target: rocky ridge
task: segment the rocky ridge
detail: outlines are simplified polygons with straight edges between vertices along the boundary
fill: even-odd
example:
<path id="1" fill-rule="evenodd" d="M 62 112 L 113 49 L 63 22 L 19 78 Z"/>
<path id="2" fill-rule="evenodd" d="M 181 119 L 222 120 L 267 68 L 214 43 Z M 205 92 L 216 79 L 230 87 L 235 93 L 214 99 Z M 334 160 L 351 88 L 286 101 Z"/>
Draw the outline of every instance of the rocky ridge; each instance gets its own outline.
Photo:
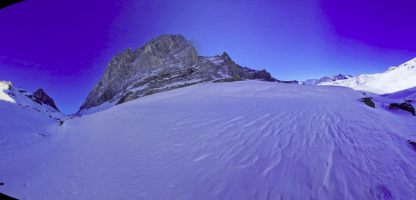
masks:
<path id="1" fill-rule="evenodd" d="M 28 109 L 45 114 L 51 118 L 59 120 L 65 118 L 64 114 L 60 112 L 53 99 L 41 88 L 32 93 L 24 89 L 13 86 L 12 82 L 6 81 L 0 81 L 0 101 L 4 102 L 8 102 L 20 107 L 24 109 Z"/>
<path id="2" fill-rule="evenodd" d="M 115 55 L 108 64 L 104 74 L 90 93 L 84 103 L 80 108 L 80 112 L 99 106 L 120 104 L 137 98 L 156 93 L 203 82 L 217 82 L 236 81 L 249 79 L 253 79 L 265 81 L 279 81 L 271 76 L 271 74 L 265 70 L 256 70 L 236 64 L 226 52 L 221 55 L 207 57 L 198 55 L 196 49 L 181 35 L 162 35 L 150 41 L 142 47 L 134 50 L 130 49 Z M 288 83 L 299 83 L 293 81 Z"/>

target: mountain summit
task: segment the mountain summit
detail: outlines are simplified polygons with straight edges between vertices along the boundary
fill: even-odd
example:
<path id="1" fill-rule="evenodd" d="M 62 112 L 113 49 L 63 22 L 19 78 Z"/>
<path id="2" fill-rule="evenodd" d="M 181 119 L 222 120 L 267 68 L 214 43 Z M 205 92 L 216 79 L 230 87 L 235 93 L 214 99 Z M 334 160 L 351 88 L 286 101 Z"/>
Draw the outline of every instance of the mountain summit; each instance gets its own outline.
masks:
<path id="1" fill-rule="evenodd" d="M 42 105 L 43 104 L 47 105 L 56 110 L 56 111 L 60 111 L 59 110 L 55 104 L 54 100 L 48 95 L 46 93 L 43 89 L 37 89 L 33 94 L 28 96 L 35 102 Z"/>
<path id="2" fill-rule="evenodd" d="M 114 56 L 107 66 L 105 73 L 93 89 L 89 94 L 85 102 L 80 109 L 81 111 L 102 105 L 111 105 L 123 103 L 143 96 L 203 82 L 215 81 L 219 82 L 226 81 L 233 81 L 249 79 L 254 79 L 266 81 L 279 81 L 274 78 L 265 70 L 256 70 L 241 66 L 235 63 L 227 53 L 220 55 L 209 57 L 199 56 L 195 48 L 181 35 L 162 35 L 150 41 L 142 47 L 135 50 L 129 49 Z"/>

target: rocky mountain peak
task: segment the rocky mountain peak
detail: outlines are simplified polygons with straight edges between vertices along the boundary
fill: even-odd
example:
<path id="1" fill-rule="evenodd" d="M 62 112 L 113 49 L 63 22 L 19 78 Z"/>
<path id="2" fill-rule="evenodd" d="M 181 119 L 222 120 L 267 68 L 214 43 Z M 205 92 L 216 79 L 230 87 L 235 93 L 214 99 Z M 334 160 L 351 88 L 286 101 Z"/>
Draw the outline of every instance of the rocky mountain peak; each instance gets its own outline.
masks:
<path id="1" fill-rule="evenodd" d="M 144 47 L 144 51 L 147 52 L 152 52 L 163 53 L 168 56 L 170 52 L 171 53 L 185 47 L 189 45 L 188 41 L 181 35 L 162 35 L 149 41 Z"/>
<path id="2" fill-rule="evenodd" d="M 195 48 L 181 35 L 162 35 L 151 40 L 142 47 L 134 50 L 129 49 L 113 57 L 107 66 L 104 75 L 94 88 L 89 94 L 84 104 L 81 106 L 80 111 L 105 104 L 119 104 L 144 96 L 159 92 L 165 91 L 198 83 L 210 81 L 222 81 L 220 80 L 232 81 L 248 79 L 256 79 L 266 81 L 277 81 L 265 70 L 260 71 L 241 66 L 235 63 L 226 52 L 218 56 L 209 57 L 199 56 Z"/>
<path id="3" fill-rule="evenodd" d="M 232 60 L 230 56 L 229 56 L 227 52 L 223 52 L 220 57 L 225 60 Z"/>
<path id="4" fill-rule="evenodd" d="M 43 89 L 38 89 L 32 95 L 28 96 L 35 102 L 42 105 L 43 104 L 47 105 L 53 108 L 58 111 L 60 111 L 59 110 L 55 104 L 54 100 L 48 95 L 46 93 Z"/>

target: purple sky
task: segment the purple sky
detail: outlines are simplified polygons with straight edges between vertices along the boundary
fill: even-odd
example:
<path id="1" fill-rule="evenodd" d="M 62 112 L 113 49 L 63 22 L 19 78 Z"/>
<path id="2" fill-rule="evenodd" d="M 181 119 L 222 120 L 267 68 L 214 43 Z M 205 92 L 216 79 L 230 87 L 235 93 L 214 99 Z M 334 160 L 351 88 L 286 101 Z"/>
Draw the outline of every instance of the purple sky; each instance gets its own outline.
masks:
<path id="1" fill-rule="evenodd" d="M 174 1 L 162 0 L 108 0 L 104 2 L 100 0 L 26 0 L 26 1 L 4 9 L 0 11 L 0 79 L 13 81 L 16 85 L 32 90 L 42 87 L 54 98 L 59 108 L 68 114 L 76 111 L 103 72 L 112 55 L 129 47 L 138 48 L 151 38 L 164 33 L 179 33 L 191 40 L 201 55 L 214 55 L 227 51 L 237 63 L 258 69 L 265 68 L 278 78 L 287 80 L 292 79 L 302 80 L 315 77 L 340 73 L 350 74 L 371 73 L 384 71 L 390 66 L 400 64 L 416 56 L 416 36 L 415 15 L 416 1 L 412 0 L 369 0 L 365 1 L 353 0 L 322 1 L 302 0 L 296 1 L 278 0 L 274 1 L 244 0 L 178 0 Z"/>

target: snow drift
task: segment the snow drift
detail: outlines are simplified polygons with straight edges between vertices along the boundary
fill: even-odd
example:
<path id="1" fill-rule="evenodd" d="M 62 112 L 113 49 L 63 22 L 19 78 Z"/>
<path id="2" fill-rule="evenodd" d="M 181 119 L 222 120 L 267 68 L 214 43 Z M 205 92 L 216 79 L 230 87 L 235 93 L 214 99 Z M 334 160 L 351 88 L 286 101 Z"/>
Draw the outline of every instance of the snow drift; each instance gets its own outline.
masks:
<path id="1" fill-rule="evenodd" d="M 0 182 L 4 182 L 0 192 L 22 199 L 416 199 L 416 152 L 406 139 L 416 139 L 416 128 L 415 117 L 400 111 L 392 112 L 385 108 L 385 97 L 375 97 L 376 109 L 370 108 L 359 101 L 363 94 L 345 87 L 323 87 L 253 81 L 226 83 L 204 83 L 140 98 L 93 114 L 67 121 L 61 126 L 44 124 L 49 134 L 36 143 L 14 148 L 0 148 Z M 37 127 L 38 125 L 24 120 L 31 116 L 18 116 L 20 125 Z M 13 131 L 2 126 L 0 130 L 12 137 Z M 1 115 L 16 116 L 15 111 L 11 110 Z M 24 137 L 15 140 L 24 141 Z"/>

